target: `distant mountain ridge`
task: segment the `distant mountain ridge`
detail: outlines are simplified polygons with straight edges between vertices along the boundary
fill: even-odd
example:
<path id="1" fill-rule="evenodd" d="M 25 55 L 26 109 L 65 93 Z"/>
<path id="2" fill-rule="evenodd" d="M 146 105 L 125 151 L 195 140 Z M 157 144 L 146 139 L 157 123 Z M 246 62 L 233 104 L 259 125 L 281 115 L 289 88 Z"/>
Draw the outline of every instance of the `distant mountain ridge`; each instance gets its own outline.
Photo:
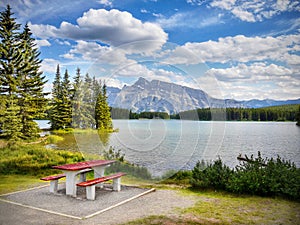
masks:
<path id="1" fill-rule="evenodd" d="M 154 111 L 161 112 L 167 112 L 171 114 L 198 108 L 227 108 L 231 107 L 236 108 L 257 108 L 290 104 L 300 104 L 300 99 L 281 101 L 269 99 L 261 100 L 256 99 L 244 101 L 239 101 L 232 99 L 226 99 L 224 100 L 211 97 L 205 92 L 203 90 L 190 88 L 188 87 L 162 81 L 156 80 L 149 81 L 141 77 L 132 85 L 128 86 L 125 85 L 122 89 L 107 86 L 108 102 L 111 107 L 119 108 L 130 109 L 134 112 Z"/>

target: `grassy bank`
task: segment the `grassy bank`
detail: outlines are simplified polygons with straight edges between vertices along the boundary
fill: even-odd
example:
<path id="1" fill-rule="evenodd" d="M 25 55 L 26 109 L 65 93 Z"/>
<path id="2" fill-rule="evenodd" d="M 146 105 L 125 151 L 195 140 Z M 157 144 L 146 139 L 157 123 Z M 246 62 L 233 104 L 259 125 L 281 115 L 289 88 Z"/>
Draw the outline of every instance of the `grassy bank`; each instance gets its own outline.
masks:
<path id="1" fill-rule="evenodd" d="M 135 225 L 174 224 L 244 224 L 300 224 L 300 203 L 278 198 L 274 198 L 242 195 L 235 195 L 222 192 L 208 191 L 203 191 L 201 192 L 190 189 L 180 189 L 181 193 L 190 197 L 196 200 L 195 205 L 189 208 L 176 210 L 174 216 L 155 215 L 126 223 L 126 224 Z"/>
<path id="2" fill-rule="evenodd" d="M 36 187 L 42 185 L 43 185 L 47 184 L 39 180 L 39 178 L 35 176 L 25 175 L 21 175 L 11 174 L 9 175 L 0 175 L 0 181 L 1 179 L 0 188 L 0 195 L 17 191 L 24 190 L 29 188 Z"/>

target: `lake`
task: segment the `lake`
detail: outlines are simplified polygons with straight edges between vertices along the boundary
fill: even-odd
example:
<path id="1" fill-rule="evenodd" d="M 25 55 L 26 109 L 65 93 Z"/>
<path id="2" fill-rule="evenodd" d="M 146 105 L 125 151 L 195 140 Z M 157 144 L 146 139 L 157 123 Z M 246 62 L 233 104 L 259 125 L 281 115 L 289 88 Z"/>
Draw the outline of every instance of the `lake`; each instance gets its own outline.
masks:
<path id="1" fill-rule="evenodd" d="M 104 134 L 100 135 L 94 133 L 88 134 L 65 135 L 65 142 L 60 143 L 58 147 L 64 149 L 75 149 L 80 150 L 83 154 L 92 153 L 100 154 L 111 145 L 117 150 L 121 150 L 125 155 L 125 159 L 136 164 L 147 167 L 154 176 L 160 176 L 170 170 L 188 169 L 192 169 L 198 160 L 212 161 L 220 157 L 227 166 L 234 167 L 240 162 L 236 159 L 239 154 L 244 154 L 257 156 L 259 150 L 263 158 L 270 157 L 276 158 L 278 155 L 287 160 L 290 160 L 300 167 L 300 127 L 296 126 L 294 122 L 233 122 L 169 120 L 113 120 L 114 128 L 118 128 L 120 131 L 109 135 Z"/>

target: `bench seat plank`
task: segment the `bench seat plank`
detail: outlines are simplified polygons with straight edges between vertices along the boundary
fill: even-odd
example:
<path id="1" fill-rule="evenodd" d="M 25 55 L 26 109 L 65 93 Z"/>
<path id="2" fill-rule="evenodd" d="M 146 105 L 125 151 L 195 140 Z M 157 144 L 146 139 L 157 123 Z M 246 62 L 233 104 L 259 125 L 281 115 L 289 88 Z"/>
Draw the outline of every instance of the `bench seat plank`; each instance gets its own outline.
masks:
<path id="1" fill-rule="evenodd" d="M 66 175 L 64 174 L 60 174 L 56 175 L 53 175 L 41 178 L 39 179 L 46 181 L 57 180 L 61 178 L 66 177 Z"/>
<path id="2" fill-rule="evenodd" d="M 126 174 L 121 172 L 119 173 L 118 173 L 106 176 L 83 182 L 77 184 L 77 186 L 85 187 L 86 189 L 86 195 L 88 200 L 95 200 L 95 189 L 97 184 L 100 183 L 110 180 L 113 180 L 113 190 L 116 191 L 120 191 L 121 189 L 121 181 L 120 181 L 122 176 L 126 175 Z"/>
<path id="3" fill-rule="evenodd" d="M 83 182 L 77 184 L 77 186 L 87 187 L 88 186 L 96 185 L 96 184 L 104 182 L 110 180 L 118 178 L 127 174 L 121 172 L 119 173 L 118 173 L 102 177 L 91 180 L 90 180 Z"/>

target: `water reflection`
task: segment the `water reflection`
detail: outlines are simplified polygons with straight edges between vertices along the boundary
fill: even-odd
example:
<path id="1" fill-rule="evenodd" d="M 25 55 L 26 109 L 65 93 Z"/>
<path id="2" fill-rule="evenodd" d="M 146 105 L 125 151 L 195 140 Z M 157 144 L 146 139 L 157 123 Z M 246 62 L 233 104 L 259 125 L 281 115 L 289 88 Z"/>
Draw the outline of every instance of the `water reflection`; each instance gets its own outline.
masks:
<path id="1" fill-rule="evenodd" d="M 109 141 L 111 133 L 104 132 L 100 131 L 93 131 L 89 132 L 83 133 L 63 134 L 59 135 L 65 139 L 63 141 L 59 142 L 54 145 L 52 144 L 46 147 L 60 149 L 62 150 L 77 151 L 83 152 L 81 153 L 85 154 L 97 154 L 102 155 L 104 151 L 106 151 L 109 147 Z"/>

